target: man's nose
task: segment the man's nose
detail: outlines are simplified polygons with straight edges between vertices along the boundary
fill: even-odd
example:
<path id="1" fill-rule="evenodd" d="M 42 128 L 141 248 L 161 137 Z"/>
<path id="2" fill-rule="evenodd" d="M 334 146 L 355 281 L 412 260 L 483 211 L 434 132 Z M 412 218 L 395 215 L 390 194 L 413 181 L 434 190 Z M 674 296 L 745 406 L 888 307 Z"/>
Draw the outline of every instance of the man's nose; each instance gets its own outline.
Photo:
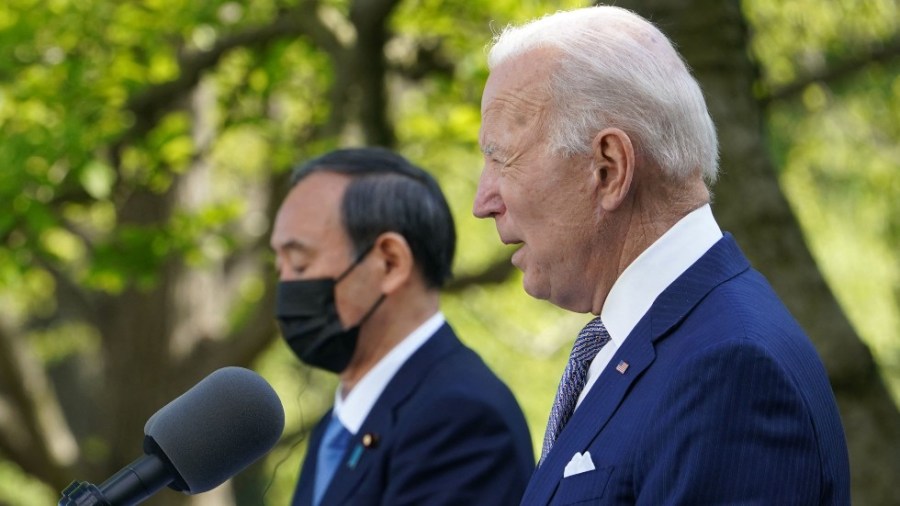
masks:
<path id="1" fill-rule="evenodd" d="M 473 205 L 473 214 L 479 218 L 484 218 L 495 217 L 505 212 L 505 206 L 499 192 L 499 188 L 497 176 L 490 171 L 486 169 L 481 174 Z"/>

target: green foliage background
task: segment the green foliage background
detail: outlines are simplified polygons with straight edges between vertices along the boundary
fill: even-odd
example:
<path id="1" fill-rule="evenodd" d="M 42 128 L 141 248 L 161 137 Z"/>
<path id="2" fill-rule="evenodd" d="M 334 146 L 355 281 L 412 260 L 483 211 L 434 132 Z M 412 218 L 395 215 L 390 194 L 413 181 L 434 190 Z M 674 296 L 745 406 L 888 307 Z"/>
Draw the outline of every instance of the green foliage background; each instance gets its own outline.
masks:
<path id="1" fill-rule="evenodd" d="M 115 296 L 131 285 L 151 289 L 167 259 L 177 255 L 198 272 L 209 269 L 267 233 L 265 210 L 253 206 L 246 191 L 282 173 L 304 158 L 335 146 L 361 143 L 361 133 L 351 125 L 331 135 L 319 135 L 329 115 L 328 88 L 336 77 L 324 50 L 303 36 L 227 51 L 204 82 L 218 90 L 206 110 L 215 135 L 198 144 L 197 119 L 174 107 L 153 124 L 135 101 L 146 88 L 180 78 L 178 46 L 195 51 L 209 50 L 223 37 L 268 22 L 298 2 L 285 0 L 184 2 L 176 0 L 7 0 L 0 8 L 0 316 L 19 329 L 48 369 L 74 355 L 98 354 L 98 331 L 83 321 L 61 317 L 71 310 L 55 298 L 65 278 L 96 293 Z M 769 102 L 768 134 L 784 186 L 822 270 L 861 336 L 871 347 L 900 402 L 900 173 L 900 78 L 897 61 L 866 64 L 844 75 L 812 82 L 798 92 Z M 508 253 L 497 241 L 492 223 L 473 219 L 469 209 L 482 162 L 477 146 L 480 94 L 486 75 L 484 47 L 494 29 L 584 2 L 420 0 L 402 2 L 390 21 L 394 37 L 387 48 L 390 63 L 412 69 L 415 46 L 432 43 L 453 66 L 453 72 L 390 78 L 390 112 L 399 151 L 437 175 L 451 203 L 460 236 L 456 272 L 477 272 Z M 445 298 L 443 309 L 460 335 L 511 385 L 526 413 L 537 449 L 570 341 L 587 317 L 567 313 L 523 295 L 518 275 L 503 283 L 473 286 Z M 899 6 L 890 0 L 798 1 L 746 0 L 742 6 L 752 28 L 752 50 L 760 65 L 760 98 L 896 38 L 900 30 Z M 331 404 L 334 378 L 300 367 L 281 343 L 275 341 L 254 365 L 274 385 L 285 403 L 290 437 L 259 466 L 238 479 L 239 504 L 254 504 L 271 476 L 275 480 L 266 496 L 267 504 L 287 504 L 305 447 L 297 431 Z M 206 160 L 211 172 L 201 199 L 187 199 L 172 215 L 122 223 L 116 207 L 127 196 L 143 190 L 162 197 L 177 178 L 186 177 L 198 159 Z M 42 504 L 54 502 L 59 492 L 23 473 L 12 461 L 0 460 L 0 504 Z M 228 325 L 238 327 L 265 290 L 263 278 L 250 276 L 235 288 L 238 306 Z M 321 1 L 318 10 L 339 28 L 347 1 Z M 83 442 L 85 455 L 103 459 L 103 441 Z"/>
<path id="2" fill-rule="evenodd" d="M 897 61 L 873 62 L 868 55 L 900 40 L 900 5 L 890 0 L 847 0 L 823 2 L 782 2 L 775 0 L 745 0 L 744 8 L 753 29 L 752 49 L 761 66 L 761 89 L 776 90 L 812 75 L 828 75 L 828 79 L 809 82 L 798 94 L 769 104 L 768 135 L 780 174 L 781 184 L 804 230 L 811 249 L 826 279 L 863 340 L 871 347 L 896 400 L 900 404 L 900 176 L 900 66 Z M 826 70 L 842 60 L 861 64 L 850 71 L 829 74 Z"/>

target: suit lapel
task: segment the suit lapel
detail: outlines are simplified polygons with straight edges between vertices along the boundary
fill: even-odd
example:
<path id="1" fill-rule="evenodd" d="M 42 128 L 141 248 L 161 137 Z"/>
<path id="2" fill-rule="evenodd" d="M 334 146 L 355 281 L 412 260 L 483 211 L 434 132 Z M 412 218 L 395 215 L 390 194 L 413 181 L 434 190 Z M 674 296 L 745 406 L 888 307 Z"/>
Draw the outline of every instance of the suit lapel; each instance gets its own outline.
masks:
<path id="1" fill-rule="evenodd" d="M 679 322 L 715 287 L 749 268 L 749 264 L 729 233 L 718 242 L 659 296 L 610 361 L 560 435 L 543 464 L 536 470 L 529 483 L 523 504 L 548 504 L 553 496 L 566 466 L 575 453 L 585 451 L 606 425 L 624 399 L 631 386 L 652 363 L 656 356 L 654 344 Z M 628 364 L 623 372 L 616 369 L 620 362 Z"/>
<path id="2" fill-rule="evenodd" d="M 645 318 L 650 318 L 652 336 L 655 341 L 664 335 L 687 315 L 705 296 L 717 286 L 749 269 L 750 263 L 741 251 L 731 234 L 725 233 L 723 237 L 702 257 L 683 274 L 657 298 Z"/>
<path id="3" fill-rule="evenodd" d="M 576 452 L 583 452 L 606 424 L 621 402 L 630 386 L 653 361 L 655 357 L 654 349 L 647 337 L 649 327 L 643 319 L 615 355 L 564 428 L 546 459 L 535 472 L 528 485 L 525 495 L 528 499 L 527 504 L 545 504 L 549 503 L 563 474 L 565 467 Z M 623 375 L 614 369 L 621 359 L 627 362 L 628 366 Z M 632 339 L 640 334 L 644 339 Z"/>
<path id="4" fill-rule="evenodd" d="M 374 464 L 380 460 L 382 452 L 386 451 L 384 441 L 392 436 L 392 429 L 396 422 L 395 412 L 397 408 L 419 388 L 421 380 L 435 364 L 448 354 L 462 347 L 449 325 L 445 324 L 408 359 L 391 380 L 375 404 L 358 432 L 352 439 L 345 455 L 323 497 L 322 505 L 351 504 L 349 497 Z M 378 442 L 372 444 L 373 439 Z"/>

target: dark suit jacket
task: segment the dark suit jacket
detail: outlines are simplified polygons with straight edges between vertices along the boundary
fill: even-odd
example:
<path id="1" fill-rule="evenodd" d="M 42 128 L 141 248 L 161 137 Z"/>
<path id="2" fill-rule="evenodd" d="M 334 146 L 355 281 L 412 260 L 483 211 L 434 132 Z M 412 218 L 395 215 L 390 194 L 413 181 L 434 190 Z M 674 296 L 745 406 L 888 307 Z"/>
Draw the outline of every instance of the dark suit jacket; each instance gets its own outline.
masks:
<path id="1" fill-rule="evenodd" d="M 521 504 L 526 505 L 563 504 L 722 505 L 849 505 L 849 463 L 842 425 L 824 368 L 813 346 L 766 281 L 750 264 L 728 234 L 661 294 L 622 345 L 564 429 L 544 463 L 535 471 Z M 589 451 L 596 470 L 564 478 L 564 468 L 576 452 Z M 628 364 L 623 373 L 616 369 L 622 360 Z"/>
<path id="2" fill-rule="evenodd" d="M 351 443 L 343 460 L 322 499 L 322 505 L 464 505 L 468 506 L 518 504 L 534 466 L 534 456 L 529 432 L 523 415 L 512 394 L 473 351 L 461 344 L 449 326 L 445 324 L 402 366 L 381 395 Z M 293 501 L 294 505 L 311 505 L 318 447 L 329 417 L 329 411 L 313 431 Z M 377 435 L 377 444 L 366 447 L 362 443 L 367 434 Z"/>

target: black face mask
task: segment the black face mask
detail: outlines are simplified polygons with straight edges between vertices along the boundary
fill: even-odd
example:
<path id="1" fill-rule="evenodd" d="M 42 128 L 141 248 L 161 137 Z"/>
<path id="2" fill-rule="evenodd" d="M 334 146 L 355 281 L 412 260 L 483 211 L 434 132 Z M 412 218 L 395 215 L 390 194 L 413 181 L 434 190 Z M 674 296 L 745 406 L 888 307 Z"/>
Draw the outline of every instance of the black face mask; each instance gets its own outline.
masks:
<path id="1" fill-rule="evenodd" d="M 341 274 L 336 278 L 327 278 L 278 282 L 276 298 L 276 314 L 283 336 L 290 347 L 300 360 L 309 365 L 337 373 L 342 372 L 348 365 L 355 351 L 360 327 L 371 315 L 386 297 L 383 293 L 356 325 L 346 329 L 342 327 L 335 303 L 335 285 L 350 273 L 368 254 L 368 248 Z"/>

